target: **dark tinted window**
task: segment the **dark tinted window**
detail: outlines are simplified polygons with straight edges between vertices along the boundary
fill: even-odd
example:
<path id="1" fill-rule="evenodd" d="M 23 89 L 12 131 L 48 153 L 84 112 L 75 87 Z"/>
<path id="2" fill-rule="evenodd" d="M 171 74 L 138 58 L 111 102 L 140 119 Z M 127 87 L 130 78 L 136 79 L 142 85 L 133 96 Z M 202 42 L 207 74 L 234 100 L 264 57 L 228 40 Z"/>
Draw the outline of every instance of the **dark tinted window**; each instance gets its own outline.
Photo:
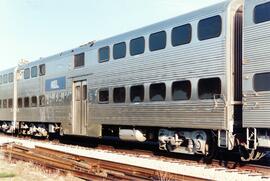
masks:
<path id="1" fill-rule="evenodd" d="M 125 87 L 122 87 L 118 88 L 114 88 L 113 93 L 113 99 L 114 103 L 123 103 L 125 102 L 125 98 L 126 94 Z"/>
<path id="2" fill-rule="evenodd" d="M 81 53 L 74 56 L 74 66 L 75 68 L 84 66 L 85 64 L 85 54 L 83 53 Z"/>
<path id="3" fill-rule="evenodd" d="M 100 48 L 99 51 L 99 63 L 100 63 L 104 62 L 109 61 L 109 46 L 105 46 L 107 47 Z"/>
<path id="4" fill-rule="evenodd" d="M 46 104 L 45 99 L 45 95 L 41 95 L 40 97 L 39 95 L 39 106 L 41 107 L 45 106 L 45 102 Z"/>
<path id="5" fill-rule="evenodd" d="M 7 99 L 3 100 L 3 108 L 7 108 L 7 100 L 5 100 Z"/>
<path id="6" fill-rule="evenodd" d="M 144 37 L 138 37 L 140 38 L 132 39 L 130 42 L 130 55 L 135 56 L 133 55 L 138 55 L 144 53 L 145 49 L 145 41 Z"/>
<path id="7" fill-rule="evenodd" d="M 259 74 L 255 74 L 253 81 L 253 84 L 254 90 L 259 92 L 260 91 L 270 91 L 270 73 L 261 73 Z"/>
<path id="8" fill-rule="evenodd" d="M 150 100 L 153 101 L 164 101 L 166 96 L 166 87 L 164 83 L 159 83 L 157 84 L 151 84 L 150 87 Z"/>
<path id="9" fill-rule="evenodd" d="M 9 73 L 8 77 L 9 81 L 9 82 L 13 82 L 14 80 L 13 81 L 14 77 L 14 73 Z"/>
<path id="10" fill-rule="evenodd" d="M 126 55 L 126 43 L 124 42 L 120 42 L 122 43 L 114 44 L 113 49 L 113 58 L 116 59 L 124 58 Z"/>
<path id="11" fill-rule="evenodd" d="M 2 100 L 0 100 L 0 108 L 2 108 Z"/>
<path id="12" fill-rule="evenodd" d="M 37 107 L 37 97 L 35 96 L 34 95 L 31 99 L 31 107 Z"/>
<path id="13" fill-rule="evenodd" d="M 23 107 L 23 103 L 22 98 L 18 98 L 18 108 L 22 108 Z"/>
<path id="14" fill-rule="evenodd" d="M 207 79 L 200 79 L 198 85 L 198 90 L 199 98 L 202 99 L 214 99 L 214 97 L 215 95 L 215 98 L 219 98 L 221 93 L 221 80 L 218 78 L 211 78 Z"/>
<path id="15" fill-rule="evenodd" d="M 46 68 L 45 64 L 41 64 L 40 66 L 39 64 L 39 75 L 42 76 L 46 74 Z"/>
<path id="16" fill-rule="evenodd" d="M 24 100 L 24 107 L 29 107 L 29 97 L 25 97 Z"/>
<path id="17" fill-rule="evenodd" d="M 12 108 L 13 106 L 13 99 L 8 99 L 8 108 Z"/>
<path id="18" fill-rule="evenodd" d="M 3 82 L 2 75 L 0 75 L 0 84 L 4 83 Z"/>
<path id="19" fill-rule="evenodd" d="M 218 37 L 220 36 L 222 27 L 222 21 L 220 15 L 204 19 L 199 21 L 198 28 L 198 36 L 199 40 L 204 40 L 213 38 Z"/>
<path id="20" fill-rule="evenodd" d="M 149 42 L 149 47 L 150 51 L 154 51 L 158 50 L 163 49 L 166 47 L 166 33 L 165 31 L 161 31 L 161 32 L 154 33 L 150 35 Z"/>
<path id="21" fill-rule="evenodd" d="M 262 4 L 255 7 L 254 12 L 254 21 L 256 24 L 268 21 L 270 21 L 270 2 L 268 2 L 263 4 Z"/>
<path id="22" fill-rule="evenodd" d="M 8 81 L 8 75 L 6 74 L 4 74 L 3 79 L 3 83 L 7 83 Z"/>
<path id="23" fill-rule="evenodd" d="M 177 46 L 187 44 L 191 42 L 191 35 L 192 29 L 190 24 L 185 24 L 187 25 L 184 25 L 173 28 L 171 36 L 172 45 L 175 46 Z"/>
<path id="24" fill-rule="evenodd" d="M 138 85 L 136 86 L 132 86 L 130 89 L 130 101 L 133 102 L 143 102 L 144 100 L 144 86 L 142 85 Z"/>
<path id="25" fill-rule="evenodd" d="M 31 68 L 31 76 L 32 78 L 37 77 L 37 66 L 35 66 Z"/>
<path id="26" fill-rule="evenodd" d="M 99 93 L 99 102 L 102 103 L 108 103 L 109 99 L 109 90 L 100 90 Z"/>
<path id="27" fill-rule="evenodd" d="M 176 81 L 178 82 L 173 82 L 172 87 L 172 99 L 175 100 L 189 100 L 191 96 L 191 85 L 190 81 Z"/>
<path id="28" fill-rule="evenodd" d="M 24 79 L 29 79 L 30 77 L 30 70 L 31 69 L 27 68 L 25 69 L 24 70 Z"/>

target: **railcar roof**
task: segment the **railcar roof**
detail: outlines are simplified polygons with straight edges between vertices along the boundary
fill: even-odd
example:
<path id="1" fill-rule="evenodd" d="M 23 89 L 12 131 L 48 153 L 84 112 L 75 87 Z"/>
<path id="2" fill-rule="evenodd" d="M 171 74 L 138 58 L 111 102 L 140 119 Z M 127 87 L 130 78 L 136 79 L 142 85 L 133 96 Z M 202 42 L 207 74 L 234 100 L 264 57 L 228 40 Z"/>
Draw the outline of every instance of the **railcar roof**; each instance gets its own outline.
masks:
<path id="1" fill-rule="evenodd" d="M 113 44 L 119 42 L 135 38 L 158 31 L 161 29 L 165 29 L 170 27 L 173 25 L 179 25 L 179 21 L 183 23 L 187 23 L 192 20 L 199 17 L 203 17 L 212 13 L 224 11 L 232 0 L 226 0 L 222 2 L 214 5 L 209 6 L 205 8 L 190 12 L 186 14 L 180 15 L 163 21 L 150 25 L 131 31 L 117 35 L 112 37 L 97 41 L 94 44 L 88 43 L 79 47 L 72 49 L 50 56 L 34 61 L 22 66 L 23 67 L 44 63 L 49 61 L 53 61 L 56 58 L 62 56 L 62 57 L 83 52 L 93 50 L 91 49 L 96 49 L 100 47 Z M 9 72 L 13 69 L 7 69 L 9 70 L 0 71 L 0 74 L 8 72 Z"/>

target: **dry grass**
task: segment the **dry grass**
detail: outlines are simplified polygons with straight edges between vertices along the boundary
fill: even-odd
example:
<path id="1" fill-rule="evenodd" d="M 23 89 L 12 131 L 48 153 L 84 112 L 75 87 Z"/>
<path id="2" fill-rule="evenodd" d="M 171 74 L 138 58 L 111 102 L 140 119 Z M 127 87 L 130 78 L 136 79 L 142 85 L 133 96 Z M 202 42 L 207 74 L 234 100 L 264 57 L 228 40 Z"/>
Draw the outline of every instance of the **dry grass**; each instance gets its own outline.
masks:
<path id="1" fill-rule="evenodd" d="M 44 181 L 81 181 L 81 179 L 73 177 L 74 176 L 68 175 L 62 175 L 59 171 L 49 170 L 42 167 L 40 167 L 31 163 L 24 162 L 20 161 L 12 162 L 5 161 L 7 160 L 0 159 L 0 180 L 7 181 L 37 181 L 35 180 Z"/>

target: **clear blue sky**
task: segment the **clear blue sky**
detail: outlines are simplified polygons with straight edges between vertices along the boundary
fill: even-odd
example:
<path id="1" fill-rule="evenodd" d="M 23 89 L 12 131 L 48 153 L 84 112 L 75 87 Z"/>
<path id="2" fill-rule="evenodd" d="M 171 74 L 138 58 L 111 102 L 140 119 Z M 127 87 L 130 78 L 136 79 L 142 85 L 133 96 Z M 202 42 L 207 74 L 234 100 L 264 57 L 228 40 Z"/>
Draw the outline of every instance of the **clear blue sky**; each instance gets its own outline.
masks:
<path id="1" fill-rule="evenodd" d="M 16 65 L 20 59 L 24 59 L 31 61 L 70 49 L 93 40 L 98 40 L 128 31 L 182 14 L 186 13 L 190 11 L 223 1 L 221 0 L 0 0 L 0 70 L 6 69 Z"/>

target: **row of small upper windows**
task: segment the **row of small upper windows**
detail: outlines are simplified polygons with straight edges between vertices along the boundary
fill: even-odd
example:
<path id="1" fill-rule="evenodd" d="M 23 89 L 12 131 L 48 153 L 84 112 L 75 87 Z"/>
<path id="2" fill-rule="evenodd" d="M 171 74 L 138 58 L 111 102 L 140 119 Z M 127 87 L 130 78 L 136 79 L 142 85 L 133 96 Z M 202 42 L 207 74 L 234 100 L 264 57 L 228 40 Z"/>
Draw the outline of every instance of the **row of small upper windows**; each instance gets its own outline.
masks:
<path id="1" fill-rule="evenodd" d="M 31 98 L 27 97 L 22 98 L 18 98 L 17 107 L 20 108 L 37 107 L 41 107 L 45 106 L 45 97 L 46 96 L 42 95 L 38 97 L 36 96 L 32 96 Z M 11 97 L 10 99 L 6 99 L 0 100 L 0 108 L 13 108 L 13 100 Z"/>
<path id="2" fill-rule="evenodd" d="M 40 67 L 36 66 L 32 66 L 34 67 L 24 69 L 24 79 L 28 79 L 37 77 L 38 75 L 41 76 L 45 75 L 46 73 L 46 68 L 45 64 L 41 64 L 41 65 L 38 66 Z"/>
<path id="3" fill-rule="evenodd" d="M 29 77 L 34 78 L 38 76 L 38 67 L 36 66 L 32 66 L 34 67 L 24 69 L 24 79 L 29 79 L 31 78 Z M 0 86 L 1 84 L 12 83 L 14 78 L 14 73 L 10 73 L 8 74 L 0 75 Z M 39 65 L 39 76 L 42 76 L 46 74 L 46 69 L 45 64 L 41 64 L 43 65 Z"/>
<path id="4" fill-rule="evenodd" d="M 218 78 L 210 78 L 206 79 L 200 79 L 198 83 L 198 93 L 199 99 L 210 99 L 219 98 L 221 93 L 221 80 Z M 171 99 L 174 101 L 189 100 L 191 97 L 192 86 L 189 80 L 183 81 L 176 81 L 172 83 L 171 90 Z M 155 83 L 150 85 L 149 90 L 149 101 L 166 101 L 166 83 Z M 130 102 L 134 103 L 139 102 L 143 102 L 145 99 L 145 85 L 137 85 L 135 86 L 131 86 L 129 93 Z M 126 88 L 124 87 L 113 88 L 113 103 L 126 103 Z M 109 103 L 109 92 L 110 92 L 108 88 L 101 88 L 98 93 L 98 102 L 102 104 Z"/>
<path id="5" fill-rule="evenodd" d="M 0 75 L 0 86 L 1 84 L 12 83 L 14 78 L 14 73 L 7 73 L 9 74 Z"/>
<path id="6" fill-rule="evenodd" d="M 222 30 L 222 21 L 221 16 L 217 15 L 212 17 L 200 20 L 198 24 L 198 39 L 201 41 L 213 38 L 220 37 Z M 178 46 L 190 43 L 192 38 L 192 28 L 191 24 L 187 24 L 176 27 L 174 27 L 171 32 L 171 43 L 173 47 Z M 167 36 L 166 31 L 161 31 L 154 33 L 150 34 L 149 39 L 149 51 L 155 51 L 163 49 L 166 47 L 166 42 Z M 130 40 L 129 47 L 129 51 L 131 56 L 139 55 L 144 53 L 145 49 L 145 39 L 143 36 Z M 121 42 L 113 45 L 113 59 L 118 59 L 126 57 L 126 42 Z M 110 46 L 106 46 L 98 49 L 98 59 L 99 63 L 106 62 L 110 60 Z"/>
<path id="7" fill-rule="evenodd" d="M 257 24 L 265 22 L 270 21 L 270 2 L 268 2 L 266 3 L 261 4 L 257 5 L 254 9 L 254 13 L 253 18 L 255 24 Z"/>

